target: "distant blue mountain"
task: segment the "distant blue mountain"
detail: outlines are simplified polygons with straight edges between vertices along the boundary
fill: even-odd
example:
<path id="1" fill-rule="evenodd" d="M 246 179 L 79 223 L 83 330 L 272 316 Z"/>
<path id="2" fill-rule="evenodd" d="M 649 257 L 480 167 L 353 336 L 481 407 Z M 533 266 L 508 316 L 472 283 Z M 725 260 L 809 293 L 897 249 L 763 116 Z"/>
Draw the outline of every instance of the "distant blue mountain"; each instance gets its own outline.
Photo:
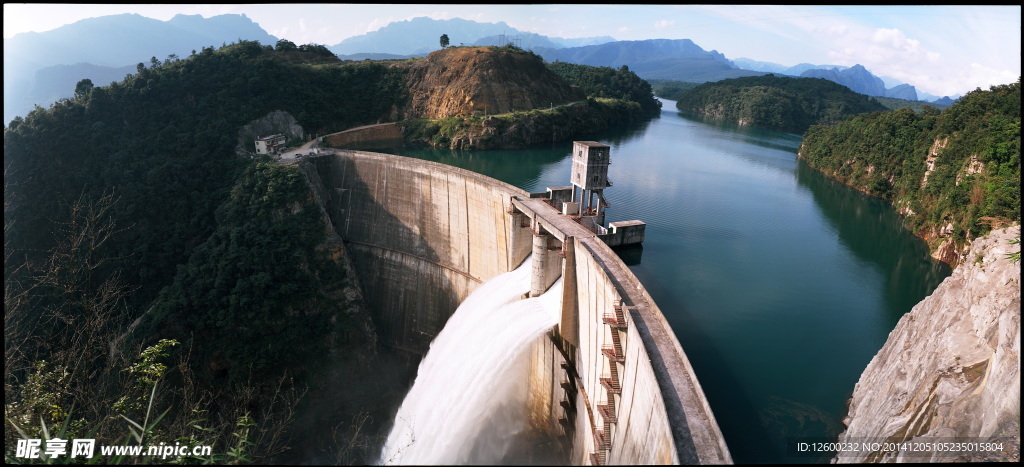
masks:
<path id="1" fill-rule="evenodd" d="M 839 68 L 825 69 L 812 69 L 804 71 L 800 76 L 802 77 L 823 78 L 843 85 L 856 92 L 870 96 L 875 96 L 886 97 L 886 88 L 883 81 L 879 78 L 871 73 L 861 65 L 858 64 L 847 69 L 840 70 Z"/>
<path id="2" fill-rule="evenodd" d="M 511 44 L 524 49 L 531 50 L 535 48 L 561 48 L 563 46 L 552 38 L 538 34 L 532 33 L 520 33 L 511 35 L 505 34 L 483 37 L 474 41 L 471 45 L 489 46 L 493 45 L 500 46 Z"/>
<path id="3" fill-rule="evenodd" d="M 841 71 L 846 69 L 849 67 L 834 65 L 816 65 L 808 63 L 800 63 L 800 64 L 787 68 L 783 73 L 787 75 L 800 76 L 806 71 L 814 69 L 824 69 Z"/>
<path id="4" fill-rule="evenodd" d="M 834 65 L 816 65 L 808 63 L 803 63 L 790 67 L 770 62 L 759 61 L 747 58 L 739 58 L 732 61 L 739 67 L 746 70 L 767 72 L 794 76 L 817 77 L 829 79 L 845 85 L 858 92 L 881 97 L 888 97 L 909 100 L 918 100 L 945 105 L 952 101 L 947 97 L 942 100 L 937 96 L 919 91 L 913 86 L 889 77 L 877 77 L 858 65 L 861 69 L 853 70 L 849 67 Z M 883 91 L 879 91 L 876 79 L 881 81 Z"/>
<path id="5" fill-rule="evenodd" d="M 741 69 L 777 74 L 783 74 L 791 67 L 770 62 L 759 61 L 748 58 L 737 58 L 732 60 L 735 65 Z"/>
<path id="6" fill-rule="evenodd" d="M 939 98 L 899 83 L 885 83 L 859 65 L 851 68 L 804 63 L 791 67 L 745 58 L 730 60 L 715 50 L 707 51 L 688 39 L 671 40 L 617 41 L 607 36 L 567 39 L 520 31 L 503 22 L 483 23 L 463 19 L 437 20 L 421 17 L 389 24 L 377 31 L 350 38 L 328 48 L 345 60 L 398 59 L 424 55 L 440 48 L 440 35 L 447 34 L 451 45 L 499 45 L 511 43 L 540 54 L 545 60 L 618 68 L 625 65 L 642 78 L 703 82 L 770 73 L 798 76 L 818 76 L 833 80 L 864 94 L 934 101 Z M 76 82 L 87 77 L 99 87 L 121 79 L 141 62 L 148 64 L 151 58 L 162 60 L 172 54 L 184 57 L 205 47 L 216 47 L 241 40 L 254 40 L 266 45 L 274 45 L 278 40 L 244 15 L 223 15 L 206 18 L 196 15 L 178 15 L 168 21 L 161 21 L 134 14 L 121 14 L 87 19 L 43 33 L 22 33 L 4 41 L 4 118 L 7 123 L 17 115 L 25 115 L 36 105 L 46 107 L 58 99 L 72 96 Z"/>
<path id="7" fill-rule="evenodd" d="M 907 84 L 901 84 L 896 86 L 886 89 L 885 97 L 897 98 L 907 100 L 918 100 L 918 94 L 914 86 Z"/>
<path id="8" fill-rule="evenodd" d="M 737 77 L 762 75 L 766 73 L 739 69 L 734 63 L 715 50 L 707 51 L 688 39 L 671 40 L 667 39 L 653 39 L 641 41 L 620 41 L 588 46 L 557 49 L 539 48 L 533 50 L 549 62 L 558 61 L 595 66 L 606 66 L 618 68 L 624 65 L 643 79 L 667 79 L 694 82 L 704 82 Z"/>
<path id="9" fill-rule="evenodd" d="M 376 31 L 349 38 L 333 46 L 327 46 L 330 50 L 339 55 L 348 55 L 362 53 L 382 53 L 398 55 L 424 55 L 440 48 L 440 35 L 448 35 L 450 45 L 503 45 L 498 42 L 513 43 L 517 39 L 521 48 L 528 49 L 538 46 L 564 47 L 566 43 L 573 45 L 614 41 L 611 37 L 603 37 L 572 39 L 551 38 L 518 30 L 504 22 L 492 23 L 484 23 L 457 18 L 446 20 L 439 20 L 423 17 L 419 17 L 409 20 L 394 22 Z"/>
<path id="10" fill-rule="evenodd" d="M 613 38 L 607 36 L 586 38 L 569 39 L 554 37 L 549 37 L 534 33 L 520 33 L 516 34 L 503 34 L 495 36 L 487 36 L 476 40 L 473 45 L 487 46 L 492 45 L 502 46 L 507 44 L 511 44 L 524 49 L 529 50 L 544 48 L 559 48 L 576 47 L 614 42 Z"/>
<path id="11" fill-rule="evenodd" d="M 162 60 L 173 54 L 186 58 L 193 50 L 235 42 L 240 39 L 257 41 L 263 44 L 274 45 L 278 40 L 244 15 L 223 15 L 206 18 L 196 15 L 178 15 L 166 22 L 133 14 L 120 14 L 86 19 L 42 33 L 31 32 L 19 34 L 4 40 L 4 121 L 9 122 L 15 115 L 24 115 L 36 105 L 47 107 L 58 98 L 73 96 L 74 84 L 65 89 L 52 88 L 85 78 L 93 79 L 95 85 L 105 85 L 125 77 L 119 70 L 142 62 L 148 64 L 152 57 Z"/>

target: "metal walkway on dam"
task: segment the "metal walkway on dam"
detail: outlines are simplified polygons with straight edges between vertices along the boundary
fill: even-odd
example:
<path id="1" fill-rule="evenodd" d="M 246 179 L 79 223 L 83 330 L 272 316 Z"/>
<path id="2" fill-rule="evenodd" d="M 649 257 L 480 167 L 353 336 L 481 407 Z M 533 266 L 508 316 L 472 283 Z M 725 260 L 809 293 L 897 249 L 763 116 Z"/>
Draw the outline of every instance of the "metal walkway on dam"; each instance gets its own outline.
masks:
<path id="1" fill-rule="evenodd" d="M 459 303 L 483 281 L 516 268 L 533 252 L 531 295 L 541 294 L 561 276 L 563 280 L 562 317 L 549 339 L 538 340 L 530 350 L 529 408 L 531 427 L 563 440 L 572 464 L 732 463 L 732 459 L 713 414 L 676 335 L 644 287 L 597 232 L 572 219 L 541 198 L 510 185 L 476 173 L 437 163 L 385 154 L 337 149 L 299 162 L 338 235 L 344 238 L 385 344 L 422 355 Z"/>

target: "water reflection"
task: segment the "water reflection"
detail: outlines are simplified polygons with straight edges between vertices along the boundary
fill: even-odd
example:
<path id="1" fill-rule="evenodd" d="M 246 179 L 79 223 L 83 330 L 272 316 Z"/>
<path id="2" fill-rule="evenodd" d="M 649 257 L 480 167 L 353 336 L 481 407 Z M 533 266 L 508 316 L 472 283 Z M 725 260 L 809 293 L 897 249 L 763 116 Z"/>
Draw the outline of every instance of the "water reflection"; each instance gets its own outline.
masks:
<path id="1" fill-rule="evenodd" d="M 824 176 L 801 160 L 797 167 L 797 178 L 800 185 L 810 190 L 817 205 L 837 234 L 840 242 L 863 263 L 871 265 L 886 278 L 884 295 L 887 306 L 890 326 L 894 326 L 900 317 L 937 286 L 951 271 L 947 264 L 929 259 L 927 246 L 922 240 L 908 234 L 900 217 L 888 203 L 880 199 L 866 196 Z"/>
<path id="2" fill-rule="evenodd" d="M 626 266 L 633 266 L 640 265 L 643 252 L 643 244 L 636 244 L 634 245 L 623 246 L 614 248 L 615 252 Z"/>
<path id="3" fill-rule="evenodd" d="M 600 140 L 600 142 L 614 146 L 622 142 L 642 136 L 658 117 L 627 125 L 619 125 L 603 133 L 599 134 L 590 135 L 592 140 Z M 589 138 L 580 137 L 576 140 L 584 140 Z"/>

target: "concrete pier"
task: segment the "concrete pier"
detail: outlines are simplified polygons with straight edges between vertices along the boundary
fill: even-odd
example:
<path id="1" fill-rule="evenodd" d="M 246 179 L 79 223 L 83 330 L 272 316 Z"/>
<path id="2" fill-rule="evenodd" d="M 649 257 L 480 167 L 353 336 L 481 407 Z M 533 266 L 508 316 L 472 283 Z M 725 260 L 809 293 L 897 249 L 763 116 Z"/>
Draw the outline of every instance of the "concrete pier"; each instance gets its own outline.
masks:
<path id="1" fill-rule="evenodd" d="M 543 233 L 536 233 L 533 238 L 531 288 L 530 293 L 530 297 L 539 297 L 547 290 L 545 276 L 545 268 L 547 270 L 549 241 L 551 236 Z"/>

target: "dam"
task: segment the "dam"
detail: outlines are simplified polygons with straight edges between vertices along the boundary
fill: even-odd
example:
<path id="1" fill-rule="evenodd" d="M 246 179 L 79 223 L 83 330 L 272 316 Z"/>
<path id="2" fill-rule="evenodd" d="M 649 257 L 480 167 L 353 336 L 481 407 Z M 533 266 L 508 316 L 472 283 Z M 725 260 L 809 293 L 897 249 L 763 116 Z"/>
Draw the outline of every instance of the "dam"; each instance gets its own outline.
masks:
<path id="1" fill-rule="evenodd" d="M 528 405 L 531 427 L 561 441 L 572 464 L 732 463 L 732 459 L 704 394 L 678 339 L 646 290 L 612 250 L 606 234 L 572 221 L 549 202 L 555 194 L 532 194 L 486 176 L 442 164 L 385 154 L 350 150 L 337 150 L 299 162 L 326 210 L 334 229 L 342 236 L 363 283 L 365 295 L 384 344 L 422 356 L 461 301 L 481 283 L 518 267 L 533 253 L 531 295 L 539 295 L 561 276 L 563 280 L 561 317 L 553 333 L 532 345 Z"/>

